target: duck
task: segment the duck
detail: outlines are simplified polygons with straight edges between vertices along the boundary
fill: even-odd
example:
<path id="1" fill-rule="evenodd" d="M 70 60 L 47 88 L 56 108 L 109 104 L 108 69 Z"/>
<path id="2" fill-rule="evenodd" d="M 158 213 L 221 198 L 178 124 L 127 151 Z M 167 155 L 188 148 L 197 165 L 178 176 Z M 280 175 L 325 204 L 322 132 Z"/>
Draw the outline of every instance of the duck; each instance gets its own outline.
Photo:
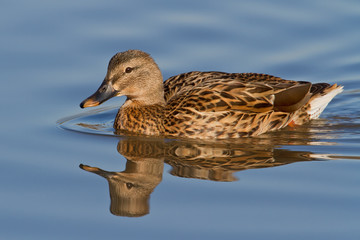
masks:
<path id="1" fill-rule="evenodd" d="M 118 52 L 110 59 L 105 78 L 96 92 L 81 102 L 80 107 L 84 108 L 97 106 L 113 97 L 120 96 L 126 96 L 125 102 L 119 109 L 113 124 L 114 129 L 116 134 L 130 134 L 171 138 L 208 139 L 226 139 L 252 137 L 268 132 L 303 124 L 319 117 L 330 101 L 338 94 L 343 91 L 343 86 L 334 84 L 287 80 L 267 74 L 255 73 L 230 73 L 215 71 L 193 71 L 173 76 L 164 81 L 160 69 L 152 57 L 146 52 L 139 50 L 129 50 L 122 52 Z"/>

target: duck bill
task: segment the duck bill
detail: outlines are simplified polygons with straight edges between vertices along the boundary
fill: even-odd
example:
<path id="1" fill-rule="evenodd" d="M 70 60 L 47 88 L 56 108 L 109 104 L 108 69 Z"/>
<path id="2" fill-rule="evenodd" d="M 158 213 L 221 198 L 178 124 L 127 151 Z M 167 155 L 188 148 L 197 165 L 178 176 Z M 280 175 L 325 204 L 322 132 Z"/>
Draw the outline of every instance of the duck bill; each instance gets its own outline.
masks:
<path id="1" fill-rule="evenodd" d="M 81 102 L 80 106 L 81 108 L 92 107 L 97 106 L 109 99 L 113 97 L 117 94 L 117 92 L 110 84 L 106 83 L 103 82 L 97 91 L 89 97 L 88 98 Z"/>

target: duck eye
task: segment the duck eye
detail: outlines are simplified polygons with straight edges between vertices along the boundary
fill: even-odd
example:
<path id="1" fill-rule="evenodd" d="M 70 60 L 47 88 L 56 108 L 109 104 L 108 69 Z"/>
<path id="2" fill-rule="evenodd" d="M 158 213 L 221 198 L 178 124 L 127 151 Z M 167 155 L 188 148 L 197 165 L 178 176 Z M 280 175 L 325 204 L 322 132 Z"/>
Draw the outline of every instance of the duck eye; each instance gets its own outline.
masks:
<path id="1" fill-rule="evenodd" d="M 132 72 L 133 68 L 129 67 L 128 66 L 125 70 L 126 73 L 128 73 Z"/>
<path id="2" fill-rule="evenodd" d="M 133 184 L 128 182 L 127 184 L 126 182 L 126 187 L 130 190 L 133 186 Z"/>

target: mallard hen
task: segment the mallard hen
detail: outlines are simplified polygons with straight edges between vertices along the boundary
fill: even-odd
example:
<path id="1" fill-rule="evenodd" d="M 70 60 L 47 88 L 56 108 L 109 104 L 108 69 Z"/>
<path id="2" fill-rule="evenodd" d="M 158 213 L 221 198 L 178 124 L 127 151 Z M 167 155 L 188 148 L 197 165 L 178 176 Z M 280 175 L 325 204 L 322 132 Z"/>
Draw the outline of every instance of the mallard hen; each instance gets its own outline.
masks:
<path id="1" fill-rule="evenodd" d="M 98 90 L 80 104 L 81 108 L 96 106 L 115 96 L 127 96 L 126 102 L 120 107 L 114 122 L 116 132 L 125 132 L 148 135 L 182 138 L 216 139 L 237 138 L 248 136 L 255 136 L 266 132 L 283 128 L 289 125 L 300 124 L 319 117 L 321 113 L 334 96 L 342 91 L 342 86 L 319 83 L 313 84 L 309 82 L 286 80 L 266 74 L 246 73 L 202 72 L 197 71 L 185 73 L 171 77 L 164 82 L 159 68 L 149 54 L 139 50 L 129 50 L 117 54 L 111 58 L 105 78 Z"/>

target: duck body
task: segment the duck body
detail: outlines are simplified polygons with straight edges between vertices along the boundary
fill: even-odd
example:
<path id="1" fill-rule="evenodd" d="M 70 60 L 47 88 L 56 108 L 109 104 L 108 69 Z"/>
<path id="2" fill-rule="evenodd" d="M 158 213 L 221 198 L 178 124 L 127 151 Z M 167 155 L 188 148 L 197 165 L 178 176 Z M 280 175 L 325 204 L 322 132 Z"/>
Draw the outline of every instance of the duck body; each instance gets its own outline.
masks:
<path id="1" fill-rule="evenodd" d="M 126 95 L 128 100 L 121 106 L 114 122 L 114 129 L 118 132 L 128 132 L 139 134 L 180 138 L 217 139 L 237 138 L 249 136 L 256 136 L 269 131 L 280 129 L 293 124 L 302 124 L 312 119 L 318 118 L 320 114 L 333 97 L 342 91 L 341 86 L 324 83 L 311 84 L 310 82 L 286 80 L 266 74 L 246 73 L 202 72 L 197 71 L 185 73 L 171 77 L 163 82 L 161 73 L 153 59 L 147 54 L 138 50 L 129 50 L 129 51 L 117 54 L 110 60 L 108 72 L 102 84 L 96 92 L 81 103 L 81 107 L 95 106 L 113 96 Z"/>

